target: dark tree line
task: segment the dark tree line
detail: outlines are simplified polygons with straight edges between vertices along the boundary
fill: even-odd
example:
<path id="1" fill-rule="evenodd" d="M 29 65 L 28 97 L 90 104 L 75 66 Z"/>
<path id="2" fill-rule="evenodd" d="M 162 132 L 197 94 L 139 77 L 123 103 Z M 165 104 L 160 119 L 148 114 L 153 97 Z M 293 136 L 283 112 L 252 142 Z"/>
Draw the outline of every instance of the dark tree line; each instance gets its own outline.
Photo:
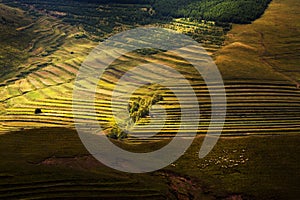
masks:
<path id="1" fill-rule="evenodd" d="M 163 16 L 180 17 L 186 17 L 201 20 L 211 20 L 221 22 L 246 23 L 249 23 L 254 20 L 260 17 L 264 12 L 271 0 L 176 0 L 178 1 L 170 0 L 156 0 L 153 5 L 154 8 L 158 14 Z"/>
<path id="2" fill-rule="evenodd" d="M 95 41 L 102 41 L 102 37 L 118 29 L 123 25 L 130 27 L 134 27 L 137 25 L 144 25 L 158 23 L 167 24 L 175 18 L 188 18 L 192 21 L 206 20 L 207 21 L 215 21 L 216 26 L 222 27 L 224 32 L 230 31 L 231 23 L 250 23 L 261 16 L 264 12 L 271 0 L 17 0 L 13 1 L 9 0 L 2 0 L 3 3 L 26 10 L 32 5 L 39 10 L 46 11 L 58 11 L 66 14 L 61 17 L 63 21 L 73 25 L 80 25 L 88 32 L 98 37 L 94 38 Z M 218 45 L 223 42 L 221 38 L 214 34 L 221 34 L 223 33 L 212 32 L 205 30 L 200 30 L 194 38 L 198 41 L 207 40 L 208 35 L 210 41 Z M 41 14 L 32 10 L 29 12 L 36 17 Z M 0 23 L 7 23 L 2 19 L 0 19 Z M 140 52 L 148 54 L 149 52 Z"/>
<path id="3" fill-rule="evenodd" d="M 154 0 L 73 0 L 76 1 L 89 3 L 106 4 L 110 4 L 108 3 L 115 4 L 115 3 L 122 4 L 150 4 L 154 2 Z"/>
<path id="4" fill-rule="evenodd" d="M 70 22 L 84 24 L 90 29 L 94 28 L 107 29 L 102 26 L 99 28 L 99 20 L 104 18 L 109 21 L 109 30 L 102 30 L 105 32 L 110 32 L 116 21 L 127 25 L 138 24 L 142 25 L 162 21 L 166 21 L 181 17 L 189 18 L 197 20 L 208 20 L 215 21 L 218 23 L 224 22 L 243 23 L 248 23 L 260 17 L 264 12 L 271 0 L 18 0 L 16 1 L 6 0 L 1 1 L 8 4 L 23 6 L 24 5 L 35 5 L 36 8 L 41 9 L 58 11 L 67 13 L 68 15 L 64 17 L 64 20 Z M 117 6 L 111 5 L 100 11 L 96 9 L 101 5 L 105 5 L 108 4 L 117 4 Z M 153 15 L 149 12 L 141 10 L 141 8 L 154 9 Z"/>
<path id="5" fill-rule="evenodd" d="M 156 12 L 156 18 L 162 19 L 163 18 L 182 17 L 186 17 L 201 20 L 210 20 L 222 22 L 245 23 L 249 23 L 254 20 L 260 17 L 271 1 L 272 0 L 75 0 L 75 1 L 92 3 L 103 4 L 148 4 L 152 6 Z"/>

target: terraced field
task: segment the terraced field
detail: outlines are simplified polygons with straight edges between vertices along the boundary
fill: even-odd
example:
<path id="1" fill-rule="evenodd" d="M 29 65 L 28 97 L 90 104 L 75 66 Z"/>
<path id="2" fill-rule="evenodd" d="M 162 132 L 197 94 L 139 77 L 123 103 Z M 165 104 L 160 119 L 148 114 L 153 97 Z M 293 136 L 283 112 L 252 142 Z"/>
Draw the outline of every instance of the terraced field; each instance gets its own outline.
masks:
<path id="1" fill-rule="evenodd" d="M 211 55 L 217 51 L 223 46 L 225 38 L 225 36 L 228 30 L 230 30 L 230 24 L 226 24 L 224 23 L 223 27 L 221 26 L 216 25 L 216 23 L 212 21 L 206 21 L 202 20 L 201 22 L 183 18 L 179 18 L 167 23 L 162 25 L 162 27 L 174 30 L 181 33 L 191 36 L 193 39 L 202 44 L 205 48 L 210 54 Z"/>
<path id="2" fill-rule="evenodd" d="M 32 29 L 36 32 L 37 36 L 28 49 L 31 55 L 23 71 L 17 73 L 15 77 L 6 81 L 1 84 L 1 99 L 0 132 L 3 133 L 24 128 L 49 127 L 74 127 L 72 108 L 72 96 L 73 82 L 79 68 L 86 55 L 97 45 L 89 39 L 90 34 L 80 28 L 68 25 L 53 17 L 45 16 L 39 18 L 33 25 L 24 28 Z M 254 70 L 263 70 L 262 74 L 241 77 L 244 69 L 249 74 L 247 66 L 243 69 L 239 68 L 240 76 L 236 72 L 229 75 L 230 67 L 225 68 L 226 62 L 219 63 L 226 55 L 229 61 L 233 59 L 232 54 L 226 54 L 234 45 L 230 44 L 222 48 L 220 52 L 216 50 L 221 47 L 224 30 L 214 26 L 214 22 L 204 23 L 198 25 L 187 20 L 177 19 L 167 26 L 179 31 L 204 37 L 200 40 L 206 43 L 206 49 L 215 56 L 217 61 L 220 65 L 221 72 L 224 76 L 228 102 L 227 107 L 227 116 L 223 134 L 236 135 L 296 133 L 300 131 L 299 122 L 300 118 L 298 114 L 300 109 L 300 92 L 296 85 L 286 75 L 265 67 L 258 63 Z M 198 99 L 201 116 L 198 133 L 206 133 L 210 120 L 211 104 L 208 89 L 203 81 L 186 61 L 175 55 L 165 52 L 159 52 L 155 54 L 145 55 L 137 52 L 133 52 L 120 58 L 108 69 L 100 84 L 101 86 L 97 91 L 95 102 L 98 120 L 106 128 L 112 120 L 111 104 L 110 100 L 116 81 L 129 69 L 140 64 L 155 62 L 171 66 L 183 74 L 190 82 L 194 89 Z M 163 113 L 162 108 L 166 109 L 167 117 L 165 126 L 157 135 L 146 140 L 155 140 L 165 137 L 173 136 L 179 126 L 180 108 L 175 95 L 162 88 L 160 90 L 164 100 L 159 102 L 160 108 L 154 108 L 155 117 L 151 120 L 158 124 L 162 121 Z M 171 72 L 163 68 L 158 71 L 147 69 L 132 75 L 131 82 L 147 82 L 148 77 L 167 74 L 173 76 Z M 92 103 L 74 99 L 74 103 L 82 119 L 88 119 L 93 117 L 89 111 L 93 110 Z M 146 136 L 152 131 L 140 125 L 148 123 L 149 117 L 139 121 L 136 128 L 140 135 Z M 80 83 L 82 88 L 88 88 L 95 80 L 84 80 Z M 178 83 L 176 90 L 185 95 L 185 88 Z M 210 89 L 218 93 L 220 87 L 217 82 Z M 187 94 L 184 106 L 192 111 L 188 101 L 189 97 Z M 125 105 L 128 103 L 120 98 L 118 104 Z M 37 108 L 42 110 L 42 114 L 34 114 Z M 133 137 L 130 141 L 144 141 Z M 260 51 L 260 46 L 249 55 Z M 245 55 L 241 48 L 241 58 Z M 268 15 L 262 17 L 259 21 L 264 20 Z M 197 54 L 196 48 L 191 54 Z M 211 32 L 207 35 L 200 32 Z M 91 95 L 88 91 L 84 95 Z M 137 94 L 141 97 L 145 94 Z M 240 77 L 235 80 L 236 76 Z"/>
<path id="3" fill-rule="evenodd" d="M 292 83 L 286 82 L 227 81 L 225 86 L 228 100 L 227 107 L 228 108 L 226 122 L 223 133 L 233 135 L 264 134 L 298 133 L 300 129 L 300 118 L 298 114 L 300 110 L 300 92 Z M 8 97 L 4 102 L 8 105 L 13 105 L 6 109 L 4 114 L 1 119 L 2 131 L 8 131 L 23 128 L 52 126 L 73 127 L 72 98 L 72 81 L 78 69 L 78 64 L 74 63 L 75 59 L 70 59 L 68 63 L 60 63 L 50 65 L 36 72 L 32 73 L 25 79 L 30 87 L 27 92 L 20 93 L 15 85 L 8 85 L 7 89 L 8 93 Z M 178 57 L 167 53 L 144 56 L 145 60 L 141 59 L 140 64 L 156 60 L 163 64 L 170 64 L 191 80 L 193 80 L 192 85 L 199 100 L 201 116 L 201 120 L 198 133 L 202 134 L 206 133 L 210 121 L 211 107 L 210 97 L 205 83 L 198 78 L 193 71 L 185 70 L 191 66 Z M 114 85 L 112 82 L 119 79 L 125 72 L 137 63 L 135 58 L 141 58 L 141 55 L 133 53 L 123 57 L 112 67 L 118 69 L 117 71 L 110 68 L 102 79 L 101 88 L 97 89 L 96 102 L 96 106 L 97 116 L 104 127 L 112 120 L 111 101 L 111 97 Z M 159 91 L 163 97 L 163 101 L 159 102 L 160 108 L 156 108 L 152 111 L 155 115 L 152 120 L 154 126 L 159 125 L 164 119 L 164 112 L 162 108 L 166 108 L 167 118 L 164 127 L 159 134 L 149 140 L 158 139 L 173 136 L 180 127 L 180 106 L 177 99 L 172 92 L 160 87 Z M 80 115 L 81 119 L 94 118 L 89 113 L 93 108 L 92 102 L 74 101 Z M 153 71 L 147 68 L 147 76 L 144 76 L 144 71 L 139 71 L 141 73 L 132 75 L 132 81 L 138 82 L 146 82 L 149 76 L 156 76 L 162 74 L 166 75 L 168 69 L 162 69 L 159 71 Z M 141 125 L 134 128 L 140 135 L 145 137 L 152 132 L 152 127 L 145 128 Z M 189 96 L 186 96 L 186 102 L 183 106 L 192 112 L 194 108 L 189 105 Z M 185 93 L 186 89 L 178 84 L 175 92 Z M 220 85 L 216 84 L 210 89 L 217 93 L 220 89 Z M 89 86 L 91 80 L 86 80 L 81 83 L 83 88 Z M 127 105 L 126 101 L 121 98 L 117 100 L 119 105 Z M 33 112 L 36 108 L 40 108 L 44 113 L 37 115 Z M 139 121 L 139 125 L 149 122 L 149 117 Z M 144 139 L 131 138 L 131 141 L 141 141 Z M 55 73 L 61 75 L 56 77 Z M 85 95 L 90 95 L 88 91 Z M 63 80 L 59 79 L 62 76 Z M 136 94 L 140 96 L 143 94 Z"/>
<path id="4" fill-rule="evenodd" d="M 97 43 L 90 40 L 93 36 L 79 27 L 71 26 L 52 16 L 43 16 L 45 13 L 41 10 L 30 7 L 31 11 L 43 17 L 37 17 L 36 21 L 29 26 L 17 28 L 21 31 L 27 29 L 35 33 L 36 37 L 32 41 L 26 50 L 30 56 L 21 71 L 15 72 L 15 77 L 4 81 L 1 85 L 1 107 L 3 107 L 1 114 L 1 123 L 0 132 L 5 132 L 26 128 L 61 126 L 66 127 L 73 127 L 73 114 L 71 109 L 72 103 L 72 96 L 73 82 L 81 63 L 85 57 Z M 101 101 L 97 102 L 97 107 L 101 121 L 106 122 L 111 122 L 111 111 L 109 99 L 113 88 L 112 80 L 117 80 L 118 75 L 123 73 L 129 68 L 126 66 L 129 62 L 133 64 L 140 59 L 140 55 L 132 55 L 121 58 L 122 63 L 110 71 L 110 75 L 105 78 L 103 83 L 105 87 L 99 92 L 98 96 Z M 168 58 L 173 65 L 178 61 L 172 57 L 167 55 L 157 59 L 166 60 L 162 62 L 169 63 Z M 76 102 L 80 108 L 85 107 L 90 108 L 88 102 Z M 33 112 L 38 108 L 42 109 L 43 114 L 37 115 Z M 86 80 L 82 85 L 89 88 L 90 80 Z M 214 30 L 214 26 L 210 25 L 206 27 L 206 31 Z M 90 113 L 82 113 L 82 118 L 88 118 Z M 182 20 L 177 20 L 177 24 L 187 23 Z M 108 37 L 112 32 L 104 34 L 104 37 Z M 185 31 L 186 27 L 180 30 L 174 29 L 181 32 Z M 222 30 L 216 28 L 217 32 Z"/>
<path id="5" fill-rule="evenodd" d="M 96 44 L 90 40 L 85 38 L 78 38 L 77 35 L 85 35 L 84 31 L 79 28 L 73 27 L 58 20 L 52 17 L 42 16 L 35 21 L 30 27 L 21 27 L 18 29 L 32 29 L 36 36 L 29 46 L 26 50 L 29 54 L 29 58 L 26 62 L 21 70 L 15 72 L 15 76 L 2 82 L 0 91 L 1 95 L 1 126 L 1 132 L 17 129 L 23 127 L 34 127 L 47 126 L 68 125 L 62 120 L 58 120 L 59 115 L 55 115 L 46 117 L 32 115 L 34 110 L 42 102 L 54 98 L 66 98 L 71 96 L 72 90 L 72 82 L 82 61 L 87 54 Z M 58 108 L 54 103 L 54 107 Z M 54 111 L 58 109 L 50 109 Z"/>

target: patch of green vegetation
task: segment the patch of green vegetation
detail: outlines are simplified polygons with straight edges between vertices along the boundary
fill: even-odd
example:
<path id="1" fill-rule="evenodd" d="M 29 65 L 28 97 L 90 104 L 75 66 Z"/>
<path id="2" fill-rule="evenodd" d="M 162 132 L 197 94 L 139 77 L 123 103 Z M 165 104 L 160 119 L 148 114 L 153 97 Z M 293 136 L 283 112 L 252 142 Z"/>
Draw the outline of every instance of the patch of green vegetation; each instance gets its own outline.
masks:
<path id="1" fill-rule="evenodd" d="M 191 18 L 200 19 L 211 20 L 220 22 L 243 23 L 249 23 L 254 20 L 260 17 L 264 12 L 271 0 L 263 0 L 259 1 L 253 0 L 208 0 L 196 1 L 194 0 L 186 1 L 182 5 L 181 1 L 177 1 L 178 5 L 171 4 L 167 4 L 167 0 L 163 0 L 161 1 L 157 1 L 157 3 L 160 7 L 165 5 L 172 8 L 167 9 L 170 15 L 174 15 L 180 17 L 187 17 Z"/>
<path id="2" fill-rule="evenodd" d="M 157 103 L 163 100 L 163 98 L 159 93 L 155 92 L 147 96 L 141 97 L 136 97 L 132 98 L 128 105 L 127 109 L 129 113 L 129 117 L 126 119 L 121 121 L 119 120 L 110 123 L 109 128 L 106 129 L 108 132 L 107 136 L 110 138 L 117 139 L 123 139 L 128 137 L 129 130 L 131 129 L 133 125 L 139 122 L 140 120 L 149 116 L 151 107 Z"/>
<path id="3" fill-rule="evenodd" d="M 134 52 L 143 55 L 141 56 L 150 55 L 156 54 L 161 52 L 165 52 L 165 50 L 150 48 L 145 48 L 143 49 L 139 49 L 132 52 Z"/>
<path id="4" fill-rule="evenodd" d="M 163 100 L 163 97 L 159 94 L 155 93 L 145 98 L 143 98 L 139 97 L 134 99 L 133 101 L 128 104 L 128 109 L 130 116 L 130 117 L 134 123 L 135 123 L 142 118 L 149 116 L 149 113 L 152 106 L 159 102 Z"/>
<path id="5" fill-rule="evenodd" d="M 106 128 L 105 131 L 105 132 L 109 132 L 105 135 L 110 138 L 113 139 L 122 140 L 128 137 L 127 127 L 128 123 L 118 123 L 114 121 L 115 122 L 111 122 L 108 126 L 110 128 Z"/>

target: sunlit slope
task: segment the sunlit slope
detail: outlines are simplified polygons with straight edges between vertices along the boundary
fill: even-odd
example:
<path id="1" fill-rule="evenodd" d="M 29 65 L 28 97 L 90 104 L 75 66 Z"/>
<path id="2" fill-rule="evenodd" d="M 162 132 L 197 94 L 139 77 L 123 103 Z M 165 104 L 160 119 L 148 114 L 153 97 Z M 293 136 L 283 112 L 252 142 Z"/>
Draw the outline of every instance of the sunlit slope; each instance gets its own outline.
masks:
<path id="1" fill-rule="evenodd" d="M 226 87 L 228 102 L 228 110 L 226 122 L 223 133 L 226 134 L 254 134 L 298 132 L 300 118 L 295 110 L 299 109 L 299 105 L 298 100 L 300 96 L 300 92 L 291 84 L 282 82 L 261 82 L 257 83 L 245 80 L 240 82 L 227 82 Z M 75 99 L 72 102 L 72 80 L 70 83 L 48 86 L 8 100 L 6 105 L 10 105 L 2 119 L 3 130 L 19 129 L 24 127 L 28 128 L 50 126 L 73 126 L 73 122 L 72 103 L 74 103 L 76 111 L 80 119 L 92 119 L 93 103 Z M 147 58 L 136 53 L 132 53 L 122 57 L 109 68 L 102 79 L 101 86 L 97 89 L 95 102 L 97 118 L 105 126 L 112 121 L 111 95 L 114 89 L 115 83 L 127 70 L 136 65 L 153 61 L 174 67 L 189 79 L 198 97 L 201 114 L 201 121 L 198 133 L 206 133 L 210 120 L 211 104 L 209 95 L 205 84 L 193 70 L 189 70 L 190 66 L 178 57 L 167 53 L 153 55 Z M 180 108 L 184 107 L 192 112 L 194 109 L 189 102 L 190 94 L 186 93 L 186 88 L 180 84 L 178 79 L 178 86 L 175 90 L 186 95 L 186 100 L 183 105 L 179 105 L 178 101 L 172 92 L 164 89 L 160 91 L 164 100 L 158 103 L 166 110 L 168 117 L 164 119 L 164 115 L 162 109 L 154 109 L 155 115 L 152 126 L 159 126 L 161 121 L 166 120 L 165 125 L 159 135 L 153 139 L 158 139 L 174 135 L 180 127 Z M 163 68 L 158 71 L 154 71 L 150 68 L 132 75 L 131 84 L 137 84 L 140 82 L 147 82 L 149 77 L 168 73 L 168 68 Z M 144 128 L 141 124 L 136 129 L 140 136 L 147 136 L 153 132 L 153 128 Z M 90 87 L 94 80 L 83 80 L 79 82 L 81 89 Z M 127 104 L 126 100 L 120 97 L 115 105 L 120 106 Z M 218 84 L 211 86 L 211 89 L 218 94 L 220 88 Z M 35 108 L 41 108 L 43 113 L 38 115 L 34 115 Z M 148 92 L 144 91 L 135 95 L 143 97 Z M 147 123 L 149 118 L 140 120 L 139 124 Z M 83 95 L 92 95 L 88 89 Z M 127 91 L 117 91 L 121 94 Z M 44 81 L 50 81 L 47 79 L 41 79 Z M 133 137 L 131 140 L 137 140 Z"/>
<path id="2" fill-rule="evenodd" d="M 32 115 L 39 101 L 44 101 L 53 98 L 71 98 L 72 94 L 72 82 L 76 76 L 77 71 L 84 58 L 92 48 L 97 44 L 83 37 L 84 32 L 79 28 L 68 25 L 52 17 L 42 16 L 34 21 L 34 22 L 28 29 L 33 32 L 35 37 L 28 43 L 28 47 L 25 51 L 28 55 L 28 59 L 22 59 L 23 63 L 19 70 L 14 71 L 14 77 L 5 79 L 0 86 L 0 95 L 1 119 L 0 130 L 9 130 L 16 125 L 20 127 L 52 126 L 65 125 L 63 118 L 57 122 L 49 116 L 44 119 L 40 119 L 36 123 L 36 116 Z M 16 107 L 20 108 L 26 114 L 26 120 L 20 120 L 19 115 L 7 115 L 10 109 Z M 7 121 L 10 125 L 5 129 Z M 71 124 L 72 122 L 67 123 L 67 125 Z M 58 106 L 54 104 L 52 106 Z"/>
<path id="3" fill-rule="evenodd" d="M 4 132 L 17 129 L 54 126 L 73 127 L 72 98 L 73 81 L 81 64 L 85 57 L 97 44 L 88 40 L 88 34 L 79 28 L 71 26 L 57 19 L 47 16 L 41 16 L 31 26 L 26 28 L 37 35 L 30 43 L 28 50 L 29 58 L 20 71 L 16 71 L 13 78 L 5 80 L 1 87 L 1 131 Z M 104 79 L 102 88 L 97 95 L 97 109 L 99 114 L 99 118 L 103 123 L 110 122 L 112 118 L 110 104 L 110 96 L 113 90 L 114 84 L 120 77 L 119 75 L 127 71 L 129 67 L 140 63 L 138 60 L 144 59 L 143 54 L 134 54 L 122 57 L 120 63 L 116 62 L 116 67 L 110 69 L 108 75 Z M 153 59 L 161 63 L 167 64 L 179 67 L 183 64 L 188 65 L 171 55 L 164 55 L 150 56 L 146 62 L 150 62 Z M 80 108 L 87 108 L 91 110 L 92 108 L 89 102 L 80 102 L 75 99 L 74 103 Z M 83 119 L 90 118 L 90 112 L 79 113 Z M 81 83 L 83 87 L 90 88 L 90 80 L 86 80 Z M 142 71 L 137 76 L 144 80 L 148 79 Z M 34 112 L 36 108 L 42 109 L 43 114 L 37 115 Z M 149 76 L 161 73 L 159 72 L 152 72 L 149 70 Z M 174 102 L 172 99 L 168 103 L 170 108 Z M 183 73 L 188 73 L 185 67 Z M 165 72 L 162 68 L 161 72 Z M 211 29 L 208 26 L 207 30 Z"/>
<path id="4" fill-rule="evenodd" d="M 219 52 L 216 62 L 226 80 L 286 80 L 294 84 L 295 86 L 300 83 L 300 55 L 299 51 L 300 47 L 300 14 L 299 10 L 300 2 L 296 0 L 273 0 L 261 18 L 248 25 L 234 25 L 232 30 L 228 34 L 228 38 L 226 46 L 221 50 Z"/>

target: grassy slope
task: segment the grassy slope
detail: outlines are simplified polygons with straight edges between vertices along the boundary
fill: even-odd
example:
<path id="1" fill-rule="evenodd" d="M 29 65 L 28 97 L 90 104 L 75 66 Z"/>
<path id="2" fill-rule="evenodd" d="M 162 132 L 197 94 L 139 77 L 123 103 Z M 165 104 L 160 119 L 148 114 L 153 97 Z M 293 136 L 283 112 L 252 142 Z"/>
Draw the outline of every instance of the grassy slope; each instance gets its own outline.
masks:
<path id="1" fill-rule="evenodd" d="M 78 197 L 89 197 L 96 196 L 100 199 L 129 199 L 135 198 L 164 199 L 173 199 L 177 197 L 181 199 L 191 198 L 193 196 L 197 199 L 221 199 L 239 197 L 246 199 L 295 199 L 299 193 L 298 189 L 299 183 L 299 137 L 295 135 L 235 137 L 221 138 L 212 152 L 204 159 L 198 159 L 198 153 L 203 137 L 198 137 L 185 155 L 173 164 L 157 172 L 144 174 L 131 174 L 115 171 L 104 166 L 89 156 L 79 139 L 75 131 L 55 128 L 57 129 L 40 129 L 13 133 L 0 136 L 0 198 L 15 198 Z M 162 144 L 153 143 L 145 148 L 145 145 L 130 146 L 132 151 L 149 151 Z M 119 143 L 123 148 L 125 144 Z"/>
<path id="2" fill-rule="evenodd" d="M 298 145 L 300 139 L 298 135 L 287 135 L 281 136 L 258 136 L 222 138 L 217 144 L 213 150 L 207 157 L 202 160 L 197 159 L 197 152 L 200 146 L 200 140 L 196 140 L 188 152 L 179 161 L 175 168 L 175 172 L 186 174 L 192 177 L 196 177 L 210 186 L 210 190 L 221 196 L 225 194 L 242 194 L 243 199 L 296 199 L 299 195 L 299 158 L 300 149 Z"/>
<path id="3" fill-rule="evenodd" d="M 300 75 L 299 64 L 300 32 L 299 25 L 300 15 L 299 10 L 300 2 L 296 0 L 275 0 L 270 3 L 269 7 L 261 18 L 248 25 L 234 25 L 232 30 L 228 34 L 228 39 L 227 44 L 218 54 L 216 61 L 225 79 L 230 80 L 245 80 L 249 79 L 260 80 L 286 80 L 299 83 Z"/>
<path id="4" fill-rule="evenodd" d="M 34 21 L 22 11 L 18 9 L 9 7 L 2 4 L 0 4 L 0 47 L 1 45 L 0 53 L 1 57 L 0 62 L 0 82 L 9 78 L 13 77 L 15 72 L 18 70 L 20 64 L 24 63 L 28 57 L 28 52 L 24 49 L 28 48 L 30 42 L 34 37 L 34 33 L 28 29 L 21 30 L 17 28 L 28 26 Z"/>
<path id="5" fill-rule="evenodd" d="M 68 25 L 53 17 L 42 16 L 34 20 L 33 24 L 24 31 L 32 32 L 34 37 L 29 41 L 23 41 L 23 38 L 19 36 L 17 41 L 21 41 L 25 43 L 28 47 L 24 52 L 28 57 L 22 60 L 24 63 L 20 66 L 20 70 L 15 70 L 10 74 L 11 78 L 2 76 L 1 78 L 6 79 L 0 86 L 0 107 L 1 119 L 8 119 L 9 117 L 3 115 L 8 111 L 8 107 L 18 106 L 22 105 L 22 109 L 24 112 L 27 102 L 35 102 L 50 97 L 71 96 L 72 92 L 72 82 L 81 63 L 86 54 L 97 44 L 85 38 L 76 38 L 76 34 L 82 34 L 83 32 L 79 27 L 75 27 Z M 30 123 L 23 124 L 19 122 L 22 127 L 29 127 Z M 9 56 L 2 61 L 12 60 Z M 17 121 L 17 117 L 12 116 L 13 121 Z M 53 126 L 54 122 L 52 120 L 52 124 L 48 123 L 49 126 Z M 1 121 L 0 128 L 4 125 Z M 29 120 L 32 121 L 33 117 Z"/>
<path id="6" fill-rule="evenodd" d="M 0 194 L 1 198 L 32 198 L 37 197 L 41 198 L 62 197 L 82 197 L 90 196 L 107 197 L 107 199 L 120 198 L 128 196 L 136 196 L 148 198 L 154 197 L 157 199 L 164 199 L 161 194 L 167 194 L 166 186 L 161 182 L 155 182 L 151 176 L 147 175 L 136 176 L 129 174 L 116 172 L 98 163 L 92 158 L 86 157 L 87 153 L 75 132 L 65 129 L 42 129 L 44 130 L 27 131 L 4 135 L 1 138 L 1 155 L 3 155 L 0 165 L 1 170 L 0 175 L 1 179 L 0 184 Z M 55 164 L 51 164 L 51 158 L 63 159 L 63 163 Z"/>

